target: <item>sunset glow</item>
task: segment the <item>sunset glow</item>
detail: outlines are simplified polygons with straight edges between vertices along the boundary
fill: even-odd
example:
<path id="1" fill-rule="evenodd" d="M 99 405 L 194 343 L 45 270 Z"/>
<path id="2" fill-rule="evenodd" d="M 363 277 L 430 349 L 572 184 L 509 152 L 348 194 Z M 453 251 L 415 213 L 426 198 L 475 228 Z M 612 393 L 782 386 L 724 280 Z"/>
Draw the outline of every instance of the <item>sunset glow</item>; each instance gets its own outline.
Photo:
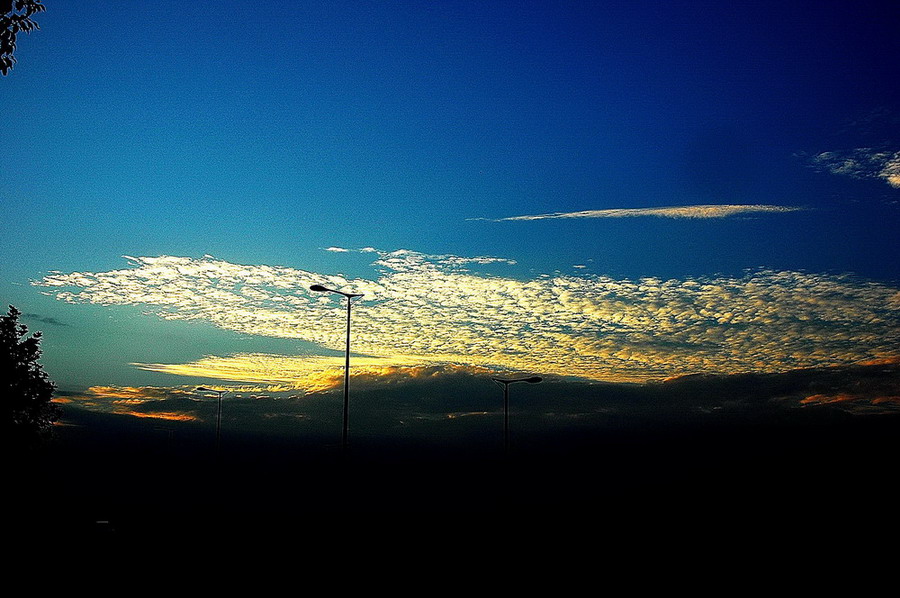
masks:
<path id="1" fill-rule="evenodd" d="M 406 563 L 406 550 L 438 571 L 465 556 L 475 563 L 526 556 L 548 573 L 617 571 L 622 560 L 644 573 L 684 558 L 672 571 L 738 580 L 719 565 L 770 561 L 806 573 L 817 555 L 869 554 L 887 536 L 900 424 L 900 27 L 896 1 L 613 2 L 604 0 L 372 1 L 328 2 L 19 0 L 0 3 L 0 102 L 7 117 L 0 131 L 0 374 L 16 524 L 53 554 L 69 555 L 62 538 L 102 563 L 103 547 L 151 547 L 159 555 L 267 554 L 284 543 L 299 545 L 298 562 L 375 555 Z M 827 544 L 846 525 L 850 540 Z"/>

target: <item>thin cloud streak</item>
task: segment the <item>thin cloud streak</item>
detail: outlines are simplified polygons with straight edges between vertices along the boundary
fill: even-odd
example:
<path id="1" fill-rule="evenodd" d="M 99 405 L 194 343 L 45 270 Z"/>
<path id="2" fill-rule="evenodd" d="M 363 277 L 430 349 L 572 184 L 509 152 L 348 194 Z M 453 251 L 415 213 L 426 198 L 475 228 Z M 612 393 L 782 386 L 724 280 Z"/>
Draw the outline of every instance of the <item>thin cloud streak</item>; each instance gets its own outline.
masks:
<path id="1" fill-rule="evenodd" d="M 62 302 L 107 305 L 135 305 L 162 319 L 208 322 L 223 329 L 259 336 L 303 339 L 341 355 L 344 348 L 345 316 L 338 299 L 308 291 L 314 282 L 365 294 L 353 312 L 354 349 L 377 367 L 451 364 L 571 376 L 600 380 L 641 381 L 691 373 L 774 372 L 797 368 L 847 364 L 896 354 L 900 341 L 900 288 L 846 276 L 760 269 L 740 277 L 706 277 L 664 280 L 650 277 L 633 280 L 596 276 L 545 275 L 525 280 L 478 273 L 477 267 L 511 262 L 491 257 L 431 256 L 407 250 L 375 252 L 378 277 L 353 279 L 276 266 L 235 264 L 209 257 L 199 259 L 167 256 L 132 258 L 131 268 L 97 273 L 52 273 L 36 283 Z M 334 363 L 321 356 L 295 357 L 285 378 L 272 377 L 269 358 L 257 356 L 229 374 L 239 380 L 291 383 L 313 372 L 334 369 Z M 194 365 L 194 369 L 218 367 L 223 379 L 238 360 Z"/>
<path id="2" fill-rule="evenodd" d="M 618 218 L 651 217 L 682 219 L 715 219 L 743 215 L 763 213 L 781 213 L 799 211 L 805 209 L 800 207 L 769 205 L 745 205 L 711 204 L 706 205 L 678 206 L 643 208 L 589 210 L 572 212 L 559 212 L 543 214 L 506 217 L 496 219 L 482 218 L 472 218 L 468 220 L 485 220 L 494 222 L 509 221 L 525 221 L 553 219 Z"/>
<path id="3" fill-rule="evenodd" d="M 319 393 L 341 388 L 344 380 L 344 357 L 297 356 L 257 353 L 241 353 L 228 356 L 208 356 L 185 364 L 145 363 L 131 364 L 144 370 L 184 376 L 197 377 L 260 385 L 267 392 L 299 391 L 304 394 Z M 417 364 L 406 363 L 402 365 L 398 359 L 353 357 L 351 372 L 355 388 L 361 381 L 365 384 L 368 380 L 384 380 L 394 384 L 400 381 L 433 378 L 454 374 L 466 373 L 474 375 L 488 375 L 490 369 L 448 364 L 440 365 L 431 365 L 424 362 Z"/>

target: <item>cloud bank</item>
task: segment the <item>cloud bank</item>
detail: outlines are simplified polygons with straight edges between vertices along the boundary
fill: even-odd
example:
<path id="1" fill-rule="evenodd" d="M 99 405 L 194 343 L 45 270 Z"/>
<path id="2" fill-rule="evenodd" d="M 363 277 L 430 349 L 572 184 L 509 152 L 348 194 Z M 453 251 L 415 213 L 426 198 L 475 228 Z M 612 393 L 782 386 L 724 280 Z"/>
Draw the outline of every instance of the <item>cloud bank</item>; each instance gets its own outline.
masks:
<path id="1" fill-rule="evenodd" d="M 556 219 L 606 218 L 655 217 L 681 219 L 714 219 L 761 213 L 780 213 L 798 211 L 803 209 L 798 207 L 770 205 L 702 205 L 644 208 L 591 210 L 571 212 L 560 212 L 544 214 L 514 216 L 495 219 L 475 218 L 470 220 L 513 221 Z"/>
<path id="2" fill-rule="evenodd" d="M 476 272 L 479 265 L 511 263 L 496 257 L 431 256 L 406 250 L 388 252 L 365 248 L 376 258 L 377 277 L 353 279 L 280 266 L 236 264 L 210 257 L 129 257 L 128 268 L 103 272 L 53 272 L 33 283 L 63 302 L 105 305 L 133 305 L 158 318 L 207 322 L 224 329 L 252 335 L 304 339 L 341 355 L 345 339 L 346 312 L 340 298 L 308 290 L 317 283 L 341 290 L 365 293 L 353 310 L 353 348 L 361 357 L 353 362 L 375 368 L 442 364 L 521 371 L 615 381 L 641 381 L 693 373 L 772 372 L 798 368 L 845 364 L 896 354 L 900 341 L 900 289 L 848 276 L 767 270 L 748 272 L 743 277 L 705 277 L 663 280 L 656 278 L 618 279 L 602 276 L 545 275 L 525 280 Z M 336 366 L 321 356 L 292 357 L 255 354 L 213 358 L 191 364 L 142 364 L 144 368 L 186 373 L 212 372 L 221 379 L 289 384 Z"/>
<path id="3" fill-rule="evenodd" d="M 772 415 L 779 419 L 807 412 L 838 411 L 856 415 L 900 414 L 900 357 L 846 366 L 794 370 L 772 374 L 692 375 L 639 385 L 595 385 L 557 379 L 548 380 L 535 391 L 530 391 L 527 404 L 530 415 L 548 425 L 555 423 L 568 427 L 574 422 L 604 425 L 610 415 L 665 419 L 675 412 L 683 424 L 686 417 L 699 416 L 710 422 L 731 416 Z M 355 408 L 371 424 L 375 422 L 393 434 L 401 426 L 412 432 L 411 424 L 457 420 L 464 417 L 498 414 L 497 387 L 489 382 L 487 370 L 450 366 L 388 367 L 379 369 L 364 365 L 354 369 L 352 385 L 356 399 Z M 83 391 L 66 393 L 56 401 L 97 413 L 174 422 L 214 422 L 216 418 L 216 394 L 197 391 L 194 386 L 166 387 L 93 386 Z M 273 420 L 314 422 L 329 418 L 333 421 L 336 414 L 324 394 L 318 397 L 292 386 L 280 385 L 227 384 L 211 386 L 225 392 L 227 422 L 242 420 L 242 428 L 252 419 L 259 428 L 268 428 Z M 341 391 L 343 372 L 337 368 L 317 380 L 323 391 Z M 291 357 L 282 355 L 282 364 L 289 364 Z"/>
<path id="4" fill-rule="evenodd" d="M 118 415 L 125 415 L 133 417 L 182 422 L 201 421 L 196 393 L 182 388 L 111 386 L 92 386 L 83 392 L 55 397 L 54 402 L 65 404 L 74 404 L 83 408 Z"/>
<path id="5" fill-rule="evenodd" d="M 131 364 L 145 370 L 185 376 L 219 379 L 254 384 L 259 392 L 301 391 L 308 394 L 327 391 L 342 387 L 344 376 L 344 357 L 283 355 L 260 353 L 241 353 L 227 356 L 208 356 L 186 364 L 144 363 Z M 398 360 L 355 356 L 352 362 L 352 374 L 355 380 L 354 386 L 362 379 L 390 379 L 392 383 L 461 373 L 486 375 L 490 370 L 470 366 L 438 365 L 409 365 Z"/>

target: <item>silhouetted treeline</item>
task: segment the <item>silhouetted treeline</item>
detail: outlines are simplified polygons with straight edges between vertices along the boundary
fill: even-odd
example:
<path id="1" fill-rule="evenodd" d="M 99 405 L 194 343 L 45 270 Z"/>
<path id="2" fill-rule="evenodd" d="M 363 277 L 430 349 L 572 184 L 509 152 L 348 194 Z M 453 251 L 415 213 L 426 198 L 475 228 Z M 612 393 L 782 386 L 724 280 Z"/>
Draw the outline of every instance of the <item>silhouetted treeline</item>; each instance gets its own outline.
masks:
<path id="1" fill-rule="evenodd" d="M 8 313 L 0 318 L 0 387 L 3 415 L 3 437 L 11 449 L 28 448 L 48 432 L 51 426 L 59 418 L 58 407 L 51 402 L 55 388 L 39 362 L 41 332 L 36 332 L 29 338 L 27 327 L 19 322 L 20 311 L 10 305 Z"/>

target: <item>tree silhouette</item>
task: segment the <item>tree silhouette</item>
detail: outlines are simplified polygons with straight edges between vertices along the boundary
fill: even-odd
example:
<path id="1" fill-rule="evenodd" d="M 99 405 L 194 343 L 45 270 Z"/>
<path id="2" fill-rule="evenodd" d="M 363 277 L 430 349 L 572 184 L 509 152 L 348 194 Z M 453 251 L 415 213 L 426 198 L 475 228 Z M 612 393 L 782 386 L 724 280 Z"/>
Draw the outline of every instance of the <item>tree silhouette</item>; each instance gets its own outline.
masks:
<path id="1" fill-rule="evenodd" d="M 19 32 L 29 33 L 39 28 L 38 24 L 31 18 L 36 13 L 45 11 L 46 7 L 42 4 L 42 0 L 0 0 L 0 72 L 5 76 L 17 61 L 13 55 L 16 48 L 16 39 Z"/>
<path id="2" fill-rule="evenodd" d="M 9 305 L 8 315 L 0 315 L 0 388 L 3 416 L 4 438 L 11 442 L 11 447 L 24 447 L 41 438 L 58 418 L 58 407 L 51 401 L 55 386 L 49 379 L 38 361 L 41 354 L 40 345 L 41 332 L 36 332 L 28 339 L 26 326 L 17 322 L 21 312 Z"/>

